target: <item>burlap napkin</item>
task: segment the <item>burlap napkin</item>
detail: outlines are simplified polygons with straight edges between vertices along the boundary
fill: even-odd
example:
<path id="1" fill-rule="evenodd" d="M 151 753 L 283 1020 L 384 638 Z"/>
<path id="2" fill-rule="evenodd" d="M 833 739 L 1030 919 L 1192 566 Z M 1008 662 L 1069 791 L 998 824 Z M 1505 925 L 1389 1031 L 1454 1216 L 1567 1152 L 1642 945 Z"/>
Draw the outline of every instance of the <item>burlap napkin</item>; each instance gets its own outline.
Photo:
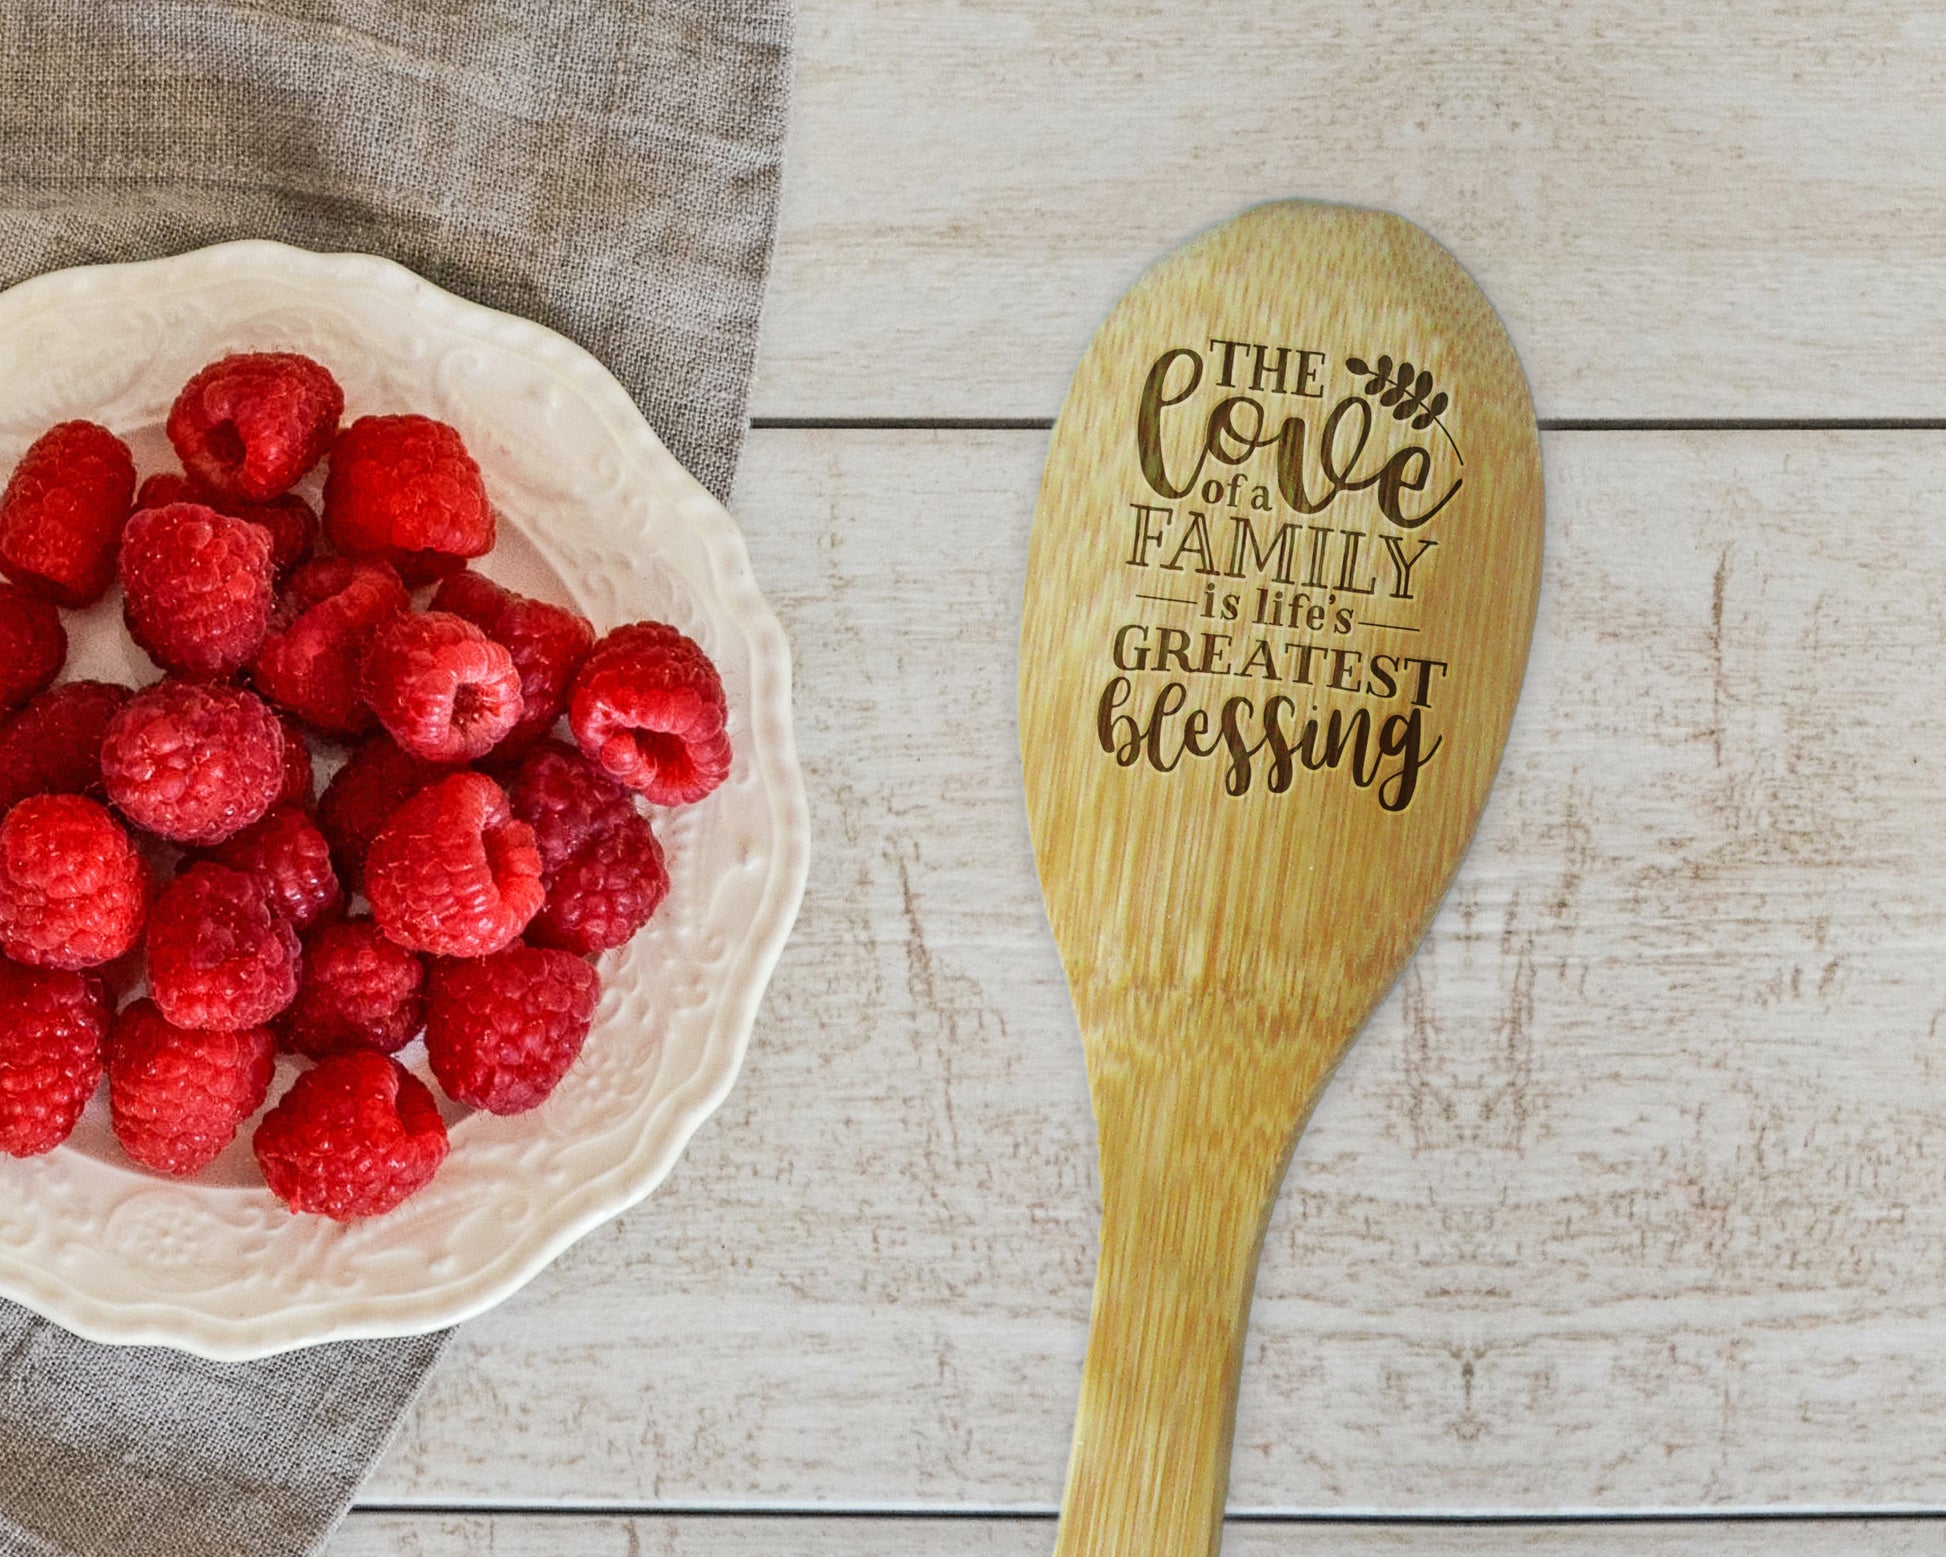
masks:
<path id="1" fill-rule="evenodd" d="M 321 250 L 360 250 L 393 257 L 453 291 L 548 324 L 584 344 L 627 384 L 668 446 L 718 496 L 728 493 L 744 428 L 747 385 L 772 234 L 789 71 L 790 0 L 137 0 L 19 0 L 0 9 L 0 285 L 58 266 L 168 254 L 235 237 L 266 236 Z M 326 1346 L 250 1365 L 213 1365 L 165 1350 L 99 1348 L 0 1302 L 0 1552 L 34 1557 L 275 1557 L 312 1551 L 329 1531 L 441 1347 L 443 1337 Z"/>

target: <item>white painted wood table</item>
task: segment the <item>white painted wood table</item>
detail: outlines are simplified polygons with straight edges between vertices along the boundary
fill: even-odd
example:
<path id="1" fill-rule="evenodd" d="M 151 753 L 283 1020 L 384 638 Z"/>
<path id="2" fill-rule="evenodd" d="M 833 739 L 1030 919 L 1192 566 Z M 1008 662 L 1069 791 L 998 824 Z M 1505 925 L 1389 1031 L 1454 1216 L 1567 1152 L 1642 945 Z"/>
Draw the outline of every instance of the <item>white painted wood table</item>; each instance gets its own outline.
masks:
<path id="1" fill-rule="evenodd" d="M 1534 658 L 1497 793 L 1433 933 L 1354 1051 L 1303 1140 L 1268 1240 L 1248 1354 L 1232 1493 L 1235 1553 L 1909 1553 L 1946 1546 L 1946 1153 L 1946 14 L 1923 0 L 1348 7 L 1076 0 L 805 0 L 782 235 L 737 513 L 797 652 L 797 711 L 816 834 L 810 890 L 734 1096 L 661 1192 L 458 1338 L 331 1551 L 553 1557 L 657 1552 L 1025 1555 L 1050 1548 L 1093 1274 L 1094 1147 L 1079 1045 L 1034 882 L 1014 751 L 1014 642 L 1029 520 L 1050 416 L 1098 318 L 1146 262 L 1200 227 L 1260 199 L 1302 194 L 1399 209 L 1445 240 L 1501 307 L 1547 426 L 1548 561 Z"/>

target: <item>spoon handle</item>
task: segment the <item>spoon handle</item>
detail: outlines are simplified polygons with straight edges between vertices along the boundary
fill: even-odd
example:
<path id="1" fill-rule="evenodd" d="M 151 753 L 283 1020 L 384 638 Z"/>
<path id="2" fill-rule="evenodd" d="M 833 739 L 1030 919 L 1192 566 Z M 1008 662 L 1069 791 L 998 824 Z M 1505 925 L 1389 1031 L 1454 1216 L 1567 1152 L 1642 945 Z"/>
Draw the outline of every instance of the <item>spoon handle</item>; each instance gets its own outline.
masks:
<path id="1" fill-rule="evenodd" d="M 1274 1127 L 1260 1117 L 1269 1098 L 1244 1099 L 1233 1068 L 1219 1064 L 1166 1073 L 1139 1063 L 1099 1067 L 1093 1079 L 1102 1150 L 1103 1221 L 1089 1340 L 1055 1557 L 1208 1557 L 1220 1548 L 1242 1348 L 1263 1232 L 1288 1153 L 1293 1119 L 1281 1109 Z"/>

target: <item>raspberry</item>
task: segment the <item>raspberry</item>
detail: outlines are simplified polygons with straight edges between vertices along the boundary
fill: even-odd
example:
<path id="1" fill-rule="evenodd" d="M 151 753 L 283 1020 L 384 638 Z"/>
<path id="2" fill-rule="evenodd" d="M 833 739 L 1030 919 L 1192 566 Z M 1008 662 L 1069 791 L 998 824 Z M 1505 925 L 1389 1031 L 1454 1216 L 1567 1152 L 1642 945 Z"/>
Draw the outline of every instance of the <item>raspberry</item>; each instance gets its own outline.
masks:
<path id="1" fill-rule="evenodd" d="M 311 558 L 320 526 L 315 512 L 303 498 L 290 492 L 263 504 L 224 497 L 184 475 L 164 472 L 152 475 L 143 481 L 136 495 L 136 510 L 161 507 L 180 502 L 195 502 L 261 527 L 270 535 L 272 566 L 280 579 Z"/>
<path id="2" fill-rule="evenodd" d="M 327 559 L 305 565 L 292 578 L 288 601 L 276 615 L 251 670 L 256 685 L 276 704 L 318 730 L 339 735 L 358 735 L 374 722 L 360 692 L 360 671 L 374 631 L 393 616 L 409 609 L 409 598 L 394 569 L 382 562 Z"/>
<path id="3" fill-rule="evenodd" d="M 270 537 L 273 567 L 281 580 L 312 558 L 320 528 L 318 516 L 309 504 L 296 494 L 288 493 L 267 503 L 260 504 L 237 502 L 228 505 L 223 511 L 262 527 Z"/>
<path id="4" fill-rule="evenodd" d="M 533 943 L 587 955 L 622 946 L 649 920 L 668 894 L 670 883 L 662 851 L 646 819 L 633 813 L 626 822 L 586 844 L 547 883 L 547 897 L 543 909 L 530 924 L 528 934 Z"/>
<path id="5" fill-rule="evenodd" d="M 131 509 L 135 480 L 134 463 L 127 447 L 105 428 L 83 420 L 58 424 L 28 448 L 0 499 L 0 573 L 65 607 L 82 607 L 100 599 L 112 581 L 121 529 Z"/>
<path id="6" fill-rule="evenodd" d="M 113 715 L 134 695 L 128 687 L 96 681 L 76 681 L 52 687 L 38 696 L 0 730 L 0 815 L 28 795 L 46 793 L 103 793 L 101 755 L 104 732 Z"/>
<path id="7" fill-rule="evenodd" d="M 147 905 L 148 881 L 143 863 L 127 833 L 100 804 L 76 795 L 39 795 L 19 802 L 0 824 L 0 950 L 21 963 L 68 970 L 90 968 L 114 960 L 132 948 L 140 936 Z"/>
<path id="8" fill-rule="evenodd" d="M 661 806 L 685 803 L 704 797 L 728 775 L 731 759 L 724 692 L 716 670 L 698 645 L 665 623 L 644 622 L 620 628 L 597 643 L 576 680 L 570 699 L 570 723 L 581 750 L 613 778 Z"/>
<path id="9" fill-rule="evenodd" d="M 58 610 L 49 600 L 11 583 L 0 582 L 0 715 L 12 710 L 45 690 L 66 661 L 68 639 Z"/>
<path id="10" fill-rule="evenodd" d="M 456 1100 L 502 1116 L 527 1111 L 547 1099 L 578 1056 L 589 1031 L 599 995 L 599 981 L 593 967 L 570 953 L 517 944 L 479 960 L 441 961 L 433 969 L 427 1019 L 427 1052 L 434 1074 L 447 1093 Z"/>
<path id="11" fill-rule="evenodd" d="M 341 882 L 351 891 L 361 890 L 366 856 L 374 838 L 398 808 L 430 784 L 445 776 L 447 770 L 403 753 L 389 738 L 379 734 L 359 746 L 331 780 L 319 802 L 316 819 L 329 844 Z"/>
<path id="12" fill-rule="evenodd" d="M 362 680 L 366 702 L 401 749 L 428 762 L 461 763 L 482 756 L 515 726 L 522 708 L 519 676 L 507 649 L 491 640 L 470 622 L 449 613 L 394 616 L 377 634 L 366 660 Z"/>
<path id="13" fill-rule="evenodd" d="M 191 502 L 138 511 L 125 528 L 120 557 L 125 619 L 132 638 L 165 670 L 205 679 L 227 676 L 254 656 L 268 627 L 273 599 L 273 571 L 269 533 L 261 527 Z"/>
<path id="14" fill-rule="evenodd" d="M 274 1070 L 274 1040 L 267 1029 L 259 1026 L 234 1031 L 182 1029 L 167 1021 L 151 1000 L 143 999 L 126 1008 L 115 1021 L 109 1037 L 107 1065 L 113 1130 L 127 1153 L 135 1162 L 158 1172 L 180 1176 L 195 1172 L 212 1162 L 233 1139 L 239 1126 L 263 1104 Z"/>
<path id="15" fill-rule="evenodd" d="M 529 753 L 508 788 L 512 814 L 533 826 L 548 894 L 546 904 L 526 932 L 533 943 L 588 954 L 622 945 L 655 913 L 670 886 L 661 848 L 627 792 L 578 753 L 551 740 Z"/>
<path id="16" fill-rule="evenodd" d="M 523 711 L 519 721 L 497 746 L 496 754 L 518 754 L 547 732 L 566 710 L 570 688 L 595 640 L 589 621 L 571 611 L 509 591 L 478 574 L 466 571 L 445 580 L 432 601 L 432 610 L 450 612 L 471 621 L 508 650 L 519 676 Z"/>
<path id="17" fill-rule="evenodd" d="M 147 941 L 151 997 L 164 1017 L 180 1027 L 233 1030 L 264 1024 L 290 1004 L 296 992 L 299 950 L 298 937 L 255 877 L 223 865 L 200 862 L 189 867 L 164 890 L 151 912 Z"/>
<path id="18" fill-rule="evenodd" d="M 169 413 L 166 431 L 189 477 L 223 496 L 263 503 L 284 493 L 325 455 L 336 432 L 344 404 L 341 389 L 326 368 L 304 356 L 286 353 L 230 355 L 202 369 L 184 387 Z"/>
<path id="19" fill-rule="evenodd" d="M 18 1158 L 48 1152 L 69 1136 L 102 1076 L 104 1044 L 112 1011 L 100 980 L 91 974 L 30 968 L 0 960 L 0 1150 Z"/>
<path id="20" fill-rule="evenodd" d="M 178 503 L 198 503 L 211 507 L 218 507 L 218 501 L 212 491 L 183 474 L 171 472 L 157 472 L 143 479 L 136 491 L 134 507 L 137 512 Z"/>
<path id="21" fill-rule="evenodd" d="M 257 1128 L 252 1145 L 268 1185 L 293 1211 L 318 1213 L 341 1221 L 386 1213 L 430 1181 L 448 1152 L 448 1137 L 433 1097 L 424 1085 L 387 1055 L 357 1051 L 328 1058 L 303 1075 Z"/>
<path id="22" fill-rule="evenodd" d="M 486 775 L 461 771 L 429 786 L 399 808 L 375 838 L 366 861 L 363 884 L 376 921 L 390 938 L 411 949 L 455 957 L 483 957 L 509 944 L 541 908 L 545 896 L 531 828 L 512 818 L 505 793 Z"/>
<path id="23" fill-rule="evenodd" d="M 334 545 L 346 555 L 389 557 L 409 582 L 423 582 L 454 571 L 466 560 L 493 549 L 496 523 L 478 469 L 455 428 L 422 416 L 362 417 L 346 428 L 334 447 L 324 494 L 324 529 Z"/>
<path id="24" fill-rule="evenodd" d="M 164 680 L 136 694 L 109 722 L 102 745 L 102 774 L 110 799 L 135 825 L 175 842 L 209 844 L 222 841 L 264 816 L 276 799 L 285 778 L 284 735 L 278 720 L 258 697 L 237 687 Z"/>
<path id="25" fill-rule="evenodd" d="M 308 811 L 314 809 L 316 797 L 315 776 L 312 756 L 303 734 L 291 721 L 279 719 L 285 741 L 285 767 L 283 783 L 278 796 L 278 803 L 296 804 Z"/>
<path id="26" fill-rule="evenodd" d="M 219 505 L 212 491 L 183 474 L 171 472 L 157 472 L 143 479 L 136 491 L 134 507 L 137 512 L 178 503 L 198 503 L 215 508 Z"/>
<path id="27" fill-rule="evenodd" d="M 302 931 L 341 908 L 343 895 L 323 833 L 300 806 L 285 803 L 216 848 L 214 859 L 255 877 L 295 929 Z"/>
<path id="28" fill-rule="evenodd" d="M 513 815 L 532 826 L 545 878 L 551 879 L 581 847 L 636 814 L 630 793 L 575 750 L 556 740 L 542 742 L 522 762 L 507 789 Z"/>
<path id="29" fill-rule="evenodd" d="M 305 940 L 299 993 L 286 1018 L 285 1036 L 293 1050 L 315 1059 L 360 1048 L 393 1053 L 417 1036 L 424 1026 L 426 968 L 422 957 L 388 940 L 369 917 L 360 917 L 321 926 Z"/>

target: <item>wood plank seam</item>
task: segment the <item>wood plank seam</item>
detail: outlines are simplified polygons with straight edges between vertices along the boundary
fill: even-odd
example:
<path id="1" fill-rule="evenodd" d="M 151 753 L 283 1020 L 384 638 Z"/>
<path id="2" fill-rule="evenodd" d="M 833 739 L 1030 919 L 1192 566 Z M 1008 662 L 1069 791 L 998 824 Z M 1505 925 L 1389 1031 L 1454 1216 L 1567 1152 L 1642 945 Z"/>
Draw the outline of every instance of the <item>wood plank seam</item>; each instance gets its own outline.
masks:
<path id="1" fill-rule="evenodd" d="M 1885 1524 L 1946 1526 L 1946 1508 L 1907 1509 L 1588 1511 L 1575 1513 L 1435 1514 L 1296 1512 L 1232 1509 L 1224 1514 L 1225 1525 L 1269 1527 L 1349 1527 L 1363 1529 L 1576 1529 L 1607 1526 L 1681 1527 Z M 944 1525 L 991 1523 L 1052 1525 L 1059 1515 L 1054 1507 L 1037 1508 L 712 1505 L 534 1504 L 359 1502 L 348 1513 L 369 1518 L 618 1519 L 637 1519 L 904 1522 Z"/>
<path id="2" fill-rule="evenodd" d="M 1946 432 L 1946 418 L 1591 418 L 1539 418 L 1537 424 L 1543 433 L 1738 432 Z M 751 431 L 991 432 L 1050 431 L 1052 418 L 971 418 L 803 417 L 781 416 L 752 417 Z"/>

